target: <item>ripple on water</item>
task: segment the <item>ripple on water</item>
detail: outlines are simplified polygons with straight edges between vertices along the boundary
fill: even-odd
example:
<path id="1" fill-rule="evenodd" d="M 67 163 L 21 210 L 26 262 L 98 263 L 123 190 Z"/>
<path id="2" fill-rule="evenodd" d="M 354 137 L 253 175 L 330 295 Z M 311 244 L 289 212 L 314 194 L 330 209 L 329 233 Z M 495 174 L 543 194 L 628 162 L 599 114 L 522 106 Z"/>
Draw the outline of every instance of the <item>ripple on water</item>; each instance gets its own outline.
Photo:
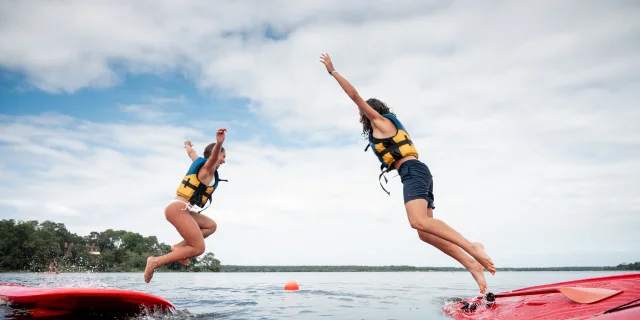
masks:
<path id="1" fill-rule="evenodd" d="M 339 297 L 334 297 L 330 296 L 327 298 L 331 299 L 343 301 L 353 301 L 355 300 L 351 298 Z"/>
<path id="2" fill-rule="evenodd" d="M 300 290 L 299 292 L 303 293 L 307 293 L 320 295 L 327 296 L 340 296 L 356 298 L 360 298 L 364 299 L 375 298 L 374 296 L 365 294 L 360 294 L 348 292 L 341 292 L 322 290 Z"/>

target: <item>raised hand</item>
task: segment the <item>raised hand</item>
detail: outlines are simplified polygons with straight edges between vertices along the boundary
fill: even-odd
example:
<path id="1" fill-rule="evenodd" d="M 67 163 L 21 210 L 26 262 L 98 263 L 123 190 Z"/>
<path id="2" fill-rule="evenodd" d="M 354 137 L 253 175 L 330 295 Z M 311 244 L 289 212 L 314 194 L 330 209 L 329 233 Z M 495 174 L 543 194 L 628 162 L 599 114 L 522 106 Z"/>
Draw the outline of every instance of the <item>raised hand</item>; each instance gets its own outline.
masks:
<path id="1" fill-rule="evenodd" d="M 217 143 L 222 143 L 225 139 L 225 132 L 228 130 L 225 128 L 219 128 L 216 134 L 216 139 Z"/>
<path id="2" fill-rule="evenodd" d="M 321 56 L 321 58 L 320 62 L 324 64 L 327 70 L 330 74 L 335 70 L 330 57 L 327 53 L 323 53 Z"/>

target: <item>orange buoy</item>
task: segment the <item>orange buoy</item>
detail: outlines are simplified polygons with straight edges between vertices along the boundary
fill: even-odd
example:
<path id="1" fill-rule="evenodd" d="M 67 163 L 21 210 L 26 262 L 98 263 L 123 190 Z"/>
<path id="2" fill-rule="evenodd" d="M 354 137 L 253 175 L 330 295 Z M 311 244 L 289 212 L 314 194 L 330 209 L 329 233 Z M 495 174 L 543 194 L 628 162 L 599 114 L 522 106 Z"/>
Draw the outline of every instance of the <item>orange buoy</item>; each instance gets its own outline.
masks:
<path id="1" fill-rule="evenodd" d="M 298 290 L 299 288 L 298 283 L 294 281 L 289 281 L 291 282 L 286 283 L 284 287 L 285 290 Z"/>

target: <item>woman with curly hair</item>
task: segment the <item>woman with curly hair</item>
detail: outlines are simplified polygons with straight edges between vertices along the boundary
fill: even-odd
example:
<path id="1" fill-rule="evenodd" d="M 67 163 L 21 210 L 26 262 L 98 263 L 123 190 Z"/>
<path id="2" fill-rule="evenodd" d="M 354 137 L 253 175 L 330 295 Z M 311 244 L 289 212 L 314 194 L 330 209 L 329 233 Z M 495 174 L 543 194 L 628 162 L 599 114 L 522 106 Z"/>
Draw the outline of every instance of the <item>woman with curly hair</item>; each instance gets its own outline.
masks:
<path id="1" fill-rule="evenodd" d="M 486 292 L 487 285 L 483 272 L 483 267 L 487 269 L 491 274 L 495 274 L 496 270 L 493 262 L 484 249 L 482 244 L 469 241 L 443 221 L 433 218 L 434 201 L 432 176 L 428 166 L 419 160 L 417 149 L 403 125 L 382 101 L 374 98 L 363 100 L 353 86 L 335 70 L 329 55 L 325 53 L 321 55 L 321 61 L 325 66 L 330 75 L 334 77 L 345 92 L 354 102 L 359 109 L 363 133 L 368 138 L 369 142 L 366 150 L 370 147 L 381 163 L 382 174 L 391 170 L 397 170 L 403 185 L 404 205 L 411 227 L 416 229 L 421 240 L 432 245 L 461 263 L 472 275 L 478 284 L 482 295 Z"/>

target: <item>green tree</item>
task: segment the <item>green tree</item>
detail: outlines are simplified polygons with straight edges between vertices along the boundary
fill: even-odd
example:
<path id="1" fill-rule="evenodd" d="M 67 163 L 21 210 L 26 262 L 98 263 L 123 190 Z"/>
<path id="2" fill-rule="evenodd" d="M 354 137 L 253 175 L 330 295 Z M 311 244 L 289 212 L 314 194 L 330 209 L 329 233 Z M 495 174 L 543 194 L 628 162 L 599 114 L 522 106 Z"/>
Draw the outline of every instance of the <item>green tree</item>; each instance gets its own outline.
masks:
<path id="1" fill-rule="evenodd" d="M 101 232 L 93 231 L 86 236 L 80 236 L 67 230 L 64 224 L 50 221 L 19 221 L 11 220 L 0 220 L 0 267 L 0 271 L 48 271 L 50 263 L 56 261 L 58 265 L 58 270 L 63 272 L 93 270 L 102 272 L 119 271 L 142 271 L 146 265 L 147 256 L 157 256 L 170 252 L 170 245 L 163 243 L 159 243 L 157 237 L 153 236 L 145 237 L 137 233 L 123 230 L 108 229 Z M 160 270 L 186 271 L 197 271 L 203 267 L 193 267 L 200 262 L 194 258 L 190 267 L 186 267 L 177 262 L 161 267 Z M 219 270 L 220 262 L 211 255 L 204 265 L 207 270 Z M 93 245 L 98 247 L 99 254 L 93 254 L 89 252 Z"/>
<path id="2" fill-rule="evenodd" d="M 210 252 L 208 252 L 200 259 L 198 259 L 197 267 L 201 267 L 199 268 L 203 271 L 218 272 L 220 271 L 220 262 L 217 258 L 216 260 L 214 253 Z"/>

